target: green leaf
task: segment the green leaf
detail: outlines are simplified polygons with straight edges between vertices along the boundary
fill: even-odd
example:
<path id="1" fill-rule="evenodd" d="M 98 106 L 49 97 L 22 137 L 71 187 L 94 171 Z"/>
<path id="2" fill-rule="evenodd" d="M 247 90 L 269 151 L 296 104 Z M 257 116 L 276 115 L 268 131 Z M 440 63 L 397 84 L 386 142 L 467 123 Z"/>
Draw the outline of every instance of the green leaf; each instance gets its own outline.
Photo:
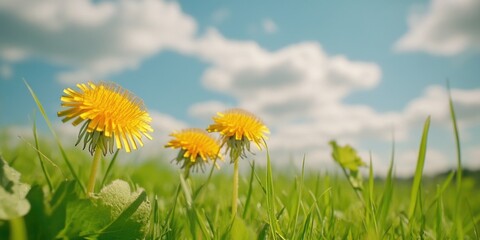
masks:
<path id="1" fill-rule="evenodd" d="M 140 239 L 144 237 L 149 225 L 150 205 L 146 194 L 143 190 L 139 190 L 132 192 L 127 182 L 120 180 L 116 180 L 110 184 L 104 187 L 96 197 L 89 199 L 80 199 L 72 203 L 67 206 L 66 219 L 65 227 L 57 237 L 64 238 L 91 237 L 95 237 L 99 239 Z"/>
<path id="2" fill-rule="evenodd" d="M 67 205 L 72 202 L 77 201 L 79 196 L 83 194 L 78 184 L 74 181 L 63 181 L 56 189 L 50 201 L 46 200 L 51 197 L 45 194 L 41 185 L 33 185 L 27 196 L 27 198 L 31 205 L 31 209 L 25 217 L 25 222 L 28 227 L 28 235 L 29 239 L 54 239 L 65 226 L 66 212 Z M 47 224 L 38 224 L 40 223 L 49 223 Z"/>
<path id="3" fill-rule="evenodd" d="M 9 166 L 3 159 L 0 159 L 0 220 L 9 220 L 17 218 L 26 215 L 30 209 L 30 204 L 25 198 L 30 188 L 30 185 L 20 182 L 20 173 L 14 169 Z"/>
<path id="4" fill-rule="evenodd" d="M 332 150 L 332 155 L 335 161 L 341 165 L 341 167 L 348 169 L 353 172 L 357 172 L 360 166 L 366 166 L 366 163 L 362 161 L 362 160 L 358 155 L 355 149 L 348 145 L 346 145 L 342 147 L 337 144 L 336 141 L 331 141 L 329 142 L 332 147 L 333 151 Z"/>

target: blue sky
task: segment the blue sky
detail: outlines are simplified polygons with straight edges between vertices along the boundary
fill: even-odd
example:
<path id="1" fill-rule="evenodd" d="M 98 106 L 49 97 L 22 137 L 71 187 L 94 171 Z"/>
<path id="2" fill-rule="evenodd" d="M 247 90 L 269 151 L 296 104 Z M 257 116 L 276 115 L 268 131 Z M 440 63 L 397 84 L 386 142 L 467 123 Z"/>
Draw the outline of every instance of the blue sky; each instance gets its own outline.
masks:
<path id="1" fill-rule="evenodd" d="M 60 109 L 59 98 L 64 88 L 73 87 L 79 82 L 105 80 L 116 82 L 142 98 L 154 117 L 156 140 L 151 145 L 162 144 L 170 131 L 189 126 L 205 128 L 211 115 L 228 107 L 241 107 L 256 113 L 272 130 L 270 147 L 282 162 L 282 156 L 291 155 L 299 158 L 305 153 L 313 165 L 330 165 L 327 142 L 333 138 L 359 148 L 364 156 L 372 149 L 379 173 L 385 169 L 393 130 L 399 149 L 399 175 L 411 172 L 422 124 L 427 115 L 433 115 L 430 161 L 432 172 L 444 170 L 455 162 L 447 109 L 445 82 L 449 79 L 458 108 L 465 149 L 466 162 L 472 167 L 480 166 L 480 126 L 480 22 L 480 4 L 473 0 L 400 1 L 393 3 L 373 1 L 367 3 L 322 1 L 292 2 L 196 1 L 91 1 L 78 0 L 67 3 L 56 1 L 41 3 L 25 0 L 0 2 L 0 17 L 6 24 L 0 25 L 0 127 L 29 127 L 35 106 L 23 82 L 23 78 L 34 88 L 56 126 L 69 132 L 76 130 L 69 125 L 61 125 L 55 114 Z"/>

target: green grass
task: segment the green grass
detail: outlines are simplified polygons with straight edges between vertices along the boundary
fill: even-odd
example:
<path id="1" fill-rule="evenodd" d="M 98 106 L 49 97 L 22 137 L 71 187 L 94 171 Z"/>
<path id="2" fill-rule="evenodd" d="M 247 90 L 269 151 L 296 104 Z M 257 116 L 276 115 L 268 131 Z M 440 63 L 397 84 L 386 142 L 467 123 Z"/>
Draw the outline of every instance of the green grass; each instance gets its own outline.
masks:
<path id="1" fill-rule="evenodd" d="M 144 188 L 151 202 L 152 210 L 147 239 L 314 239 L 322 238 L 385 239 L 408 239 L 424 237 L 428 239 L 453 238 L 476 239 L 480 212 L 480 201 L 479 182 L 465 176 L 463 180 L 461 201 L 468 202 L 469 206 L 463 204 L 457 205 L 455 178 L 453 173 L 445 178 L 425 178 L 414 181 L 395 178 L 390 167 L 387 178 L 382 180 L 369 177 L 364 183 L 365 187 L 362 193 L 367 205 L 361 202 L 347 180 L 341 175 L 322 174 L 316 171 L 301 169 L 297 169 L 295 175 L 275 168 L 275 159 L 266 158 L 267 168 L 260 168 L 252 164 L 250 170 L 240 175 L 239 209 L 237 217 L 232 222 L 230 209 L 231 201 L 231 166 L 227 165 L 223 171 L 213 173 L 212 178 L 206 187 L 195 193 L 198 188 L 207 180 L 208 173 L 194 173 L 188 180 L 164 159 L 145 159 L 143 163 L 131 162 L 109 165 L 111 159 L 106 159 L 100 173 L 103 177 L 108 168 L 109 175 L 105 181 L 99 179 L 97 183 L 109 183 L 114 179 L 125 179 L 133 186 Z M 60 170 L 47 161 L 39 161 L 38 152 L 26 144 L 21 143 L 14 147 L 1 146 L 3 158 L 22 174 L 22 180 L 33 185 L 35 189 L 42 188 L 43 198 L 35 200 L 50 201 L 61 187 L 65 180 Z M 65 148 L 66 154 L 71 157 L 72 168 L 78 171 L 78 176 L 81 181 L 87 181 L 90 160 L 90 156 L 75 148 Z M 43 153 L 62 169 L 68 169 L 53 145 L 39 142 Z M 39 221 L 25 221 L 29 239 L 40 239 L 33 236 L 56 236 L 56 233 L 40 233 L 51 230 L 46 229 L 31 233 Z M 0 239 L 7 239 L 10 235 L 7 221 L 0 222 Z M 50 193 L 47 181 L 42 171 L 41 162 L 49 173 L 55 191 Z M 38 211 L 33 211 L 37 203 L 32 203 L 32 212 L 26 218 L 40 218 Z M 77 186 L 78 198 L 83 198 L 81 187 Z M 130 158 L 128 154 L 120 153 L 117 158 Z M 61 202 L 65 204 L 73 200 L 66 196 Z M 50 231 L 60 230 L 63 223 L 55 223 L 61 226 Z M 417 197 L 411 194 L 416 186 Z M 415 200 L 416 207 L 412 207 L 412 199 Z M 458 225 L 462 226 L 462 231 L 457 231 Z M 247 165 L 248 161 L 244 160 L 240 163 Z M 180 194 L 176 194 L 180 184 Z"/>
<path id="2" fill-rule="evenodd" d="M 0 131 L 0 152 L 3 159 L 21 174 L 21 181 L 30 184 L 31 188 L 26 198 L 31 204 L 30 212 L 23 217 L 0 221 L 0 239 L 50 239 L 61 238 L 84 239 L 131 239 L 143 236 L 147 239 L 479 239 L 478 224 L 480 220 L 480 180 L 461 173 L 460 143 L 453 103 L 450 99 L 451 115 L 456 142 L 451 151 L 458 151 L 458 168 L 443 177 L 427 177 L 423 175 L 425 156 L 428 152 L 428 132 L 431 118 L 426 119 L 423 132 L 418 136 L 419 145 L 417 166 L 413 179 L 400 179 L 395 177 L 395 144 L 392 144 L 391 164 L 384 179 L 374 178 L 373 173 L 375 169 L 370 158 L 368 166 L 363 166 L 368 172 L 368 177 L 363 180 L 357 171 L 363 164 L 352 148 L 335 145 L 334 157 L 339 169 L 338 174 L 323 172 L 321 167 L 306 169 L 309 159 L 297 159 L 303 163 L 292 172 L 277 168 L 276 159 L 271 158 L 267 148 L 265 159 L 259 158 L 254 162 L 248 159 L 240 159 L 240 165 L 251 167 L 240 175 L 238 211 L 235 217 L 231 216 L 231 184 L 233 165 L 225 165 L 221 171 L 192 173 L 188 178 L 167 159 L 155 156 L 135 163 L 131 155 L 119 151 L 102 159 L 96 191 L 105 193 L 94 199 L 88 199 L 85 195 L 84 184 L 88 178 L 91 160 L 87 152 L 73 146 L 75 139 L 70 143 L 63 143 L 59 140 L 33 91 L 33 96 L 53 135 L 53 142 L 49 135 L 38 136 L 35 122 L 32 129 L 33 139 L 23 139 L 15 145 L 9 144 L 14 141 L 4 131 Z M 121 184 L 110 184 L 116 179 L 122 179 L 130 184 L 131 190 L 122 190 Z"/>

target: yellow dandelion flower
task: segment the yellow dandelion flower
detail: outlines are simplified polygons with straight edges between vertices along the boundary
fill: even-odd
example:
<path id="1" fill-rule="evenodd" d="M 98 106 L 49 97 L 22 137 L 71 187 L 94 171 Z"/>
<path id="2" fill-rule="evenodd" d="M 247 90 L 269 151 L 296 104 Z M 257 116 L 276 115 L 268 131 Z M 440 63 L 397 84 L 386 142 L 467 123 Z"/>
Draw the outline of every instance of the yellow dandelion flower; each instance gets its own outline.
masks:
<path id="1" fill-rule="evenodd" d="M 62 122 L 73 120 L 72 124 L 75 126 L 83 122 L 85 122 L 79 133 L 77 144 L 83 139 L 85 148 L 88 143 L 90 151 L 92 155 L 99 143 L 103 152 L 105 155 L 108 149 L 112 153 L 114 142 L 118 149 L 124 148 L 128 152 L 139 147 L 137 145 L 143 146 L 142 135 L 149 139 L 153 139 L 149 133 L 154 131 L 150 126 L 151 118 L 145 108 L 142 100 L 136 97 L 128 91 L 113 83 L 95 83 L 89 82 L 86 84 L 77 84 L 79 91 L 68 88 L 64 89 L 64 94 L 61 98 L 61 105 L 65 110 L 58 112 L 58 117 L 63 117 Z"/>
<path id="2" fill-rule="evenodd" d="M 205 131 L 200 129 L 194 128 L 190 128 L 177 132 L 173 132 L 170 136 L 174 137 L 164 146 L 168 148 L 180 149 L 180 150 L 176 159 L 177 163 L 182 163 L 182 168 L 186 168 L 188 169 L 193 166 L 200 166 L 203 170 L 203 164 L 208 162 L 209 159 L 213 161 L 217 158 L 223 159 L 220 153 L 220 147 L 217 141 L 213 138 Z"/>
<path id="3" fill-rule="evenodd" d="M 263 124 L 263 122 L 254 115 L 242 109 L 233 109 L 217 113 L 217 116 L 213 117 L 214 123 L 207 128 L 207 131 L 212 132 L 219 132 L 222 136 L 222 142 L 227 144 L 227 150 L 230 150 L 230 154 L 233 159 L 239 156 L 244 156 L 245 149 L 250 151 L 250 143 L 251 141 L 255 143 L 260 150 L 263 144 L 264 145 L 263 139 L 267 139 L 265 135 L 269 133 L 269 129 Z"/>

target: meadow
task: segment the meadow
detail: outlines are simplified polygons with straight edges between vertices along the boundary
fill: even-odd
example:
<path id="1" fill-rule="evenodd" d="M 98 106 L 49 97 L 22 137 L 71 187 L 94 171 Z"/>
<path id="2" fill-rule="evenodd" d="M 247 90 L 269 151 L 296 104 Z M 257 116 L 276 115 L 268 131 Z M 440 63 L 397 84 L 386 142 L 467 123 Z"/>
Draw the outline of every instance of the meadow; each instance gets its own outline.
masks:
<path id="1" fill-rule="evenodd" d="M 220 171 L 208 164 L 204 170 L 186 174 L 175 164 L 160 156 L 131 161 L 128 154 L 108 154 L 101 162 L 95 190 L 95 197 L 88 197 L 85 187 L 90 171 L 91 157 L 88 152 L 60 141 L 51 127 L 52 132 L 38 137 L 36 125 L 32 126 L 33 138 L 14 139 L 18 144 L 9 144 L 13 141 L 4 129 L 0 135 L 1 168 L 0 207 L 0 239 L 284 239 L 479 239 L 478 224 L 480 220 L 480 195 L 478 178 L 462 174 L 460 144 L 453 105 L 451 101 L 452 128 L 457 140 L 451 151 L 458 151 L 457 168 L 442 176 L 426 178 L 423 174 L 425 156 L 428 152 L 428 133 L 430 118 L 426 119 L 423 132 L 418 134 L 418 157 L 416 171 L 412 179 L 400 179 L 395 176 L 395 153 L 393 143 L 389 171 L 385 178 L 375 178 L 373 174 L 374 167 L 368 159 L 360 159 L 352 147 L 338 145 L 332 141 L 332 159 L 338 167 L 338 172 L 333 173 L 293 166 L 288 170 L 277 167 L 274 159 L 268 154 L 268 141 L 263 151 L 267 152 L 265 159 L 248 155 L 239 163 L 250 168 L 239 175 L 238 211 L 232 217 L 232 176 L 229 163 L 222 166 L 228 171 Z M 32 92 L 42 114 L 50 126 L 50 121 L 45 115 L 40 103 Z M 368 174 L 362 177 L 359 168 L 367 169 Z M 258 167 L 260 161 L 266 163 L 266 167 Z M 309 159 L 294 159 L 303 163 Z"/>

